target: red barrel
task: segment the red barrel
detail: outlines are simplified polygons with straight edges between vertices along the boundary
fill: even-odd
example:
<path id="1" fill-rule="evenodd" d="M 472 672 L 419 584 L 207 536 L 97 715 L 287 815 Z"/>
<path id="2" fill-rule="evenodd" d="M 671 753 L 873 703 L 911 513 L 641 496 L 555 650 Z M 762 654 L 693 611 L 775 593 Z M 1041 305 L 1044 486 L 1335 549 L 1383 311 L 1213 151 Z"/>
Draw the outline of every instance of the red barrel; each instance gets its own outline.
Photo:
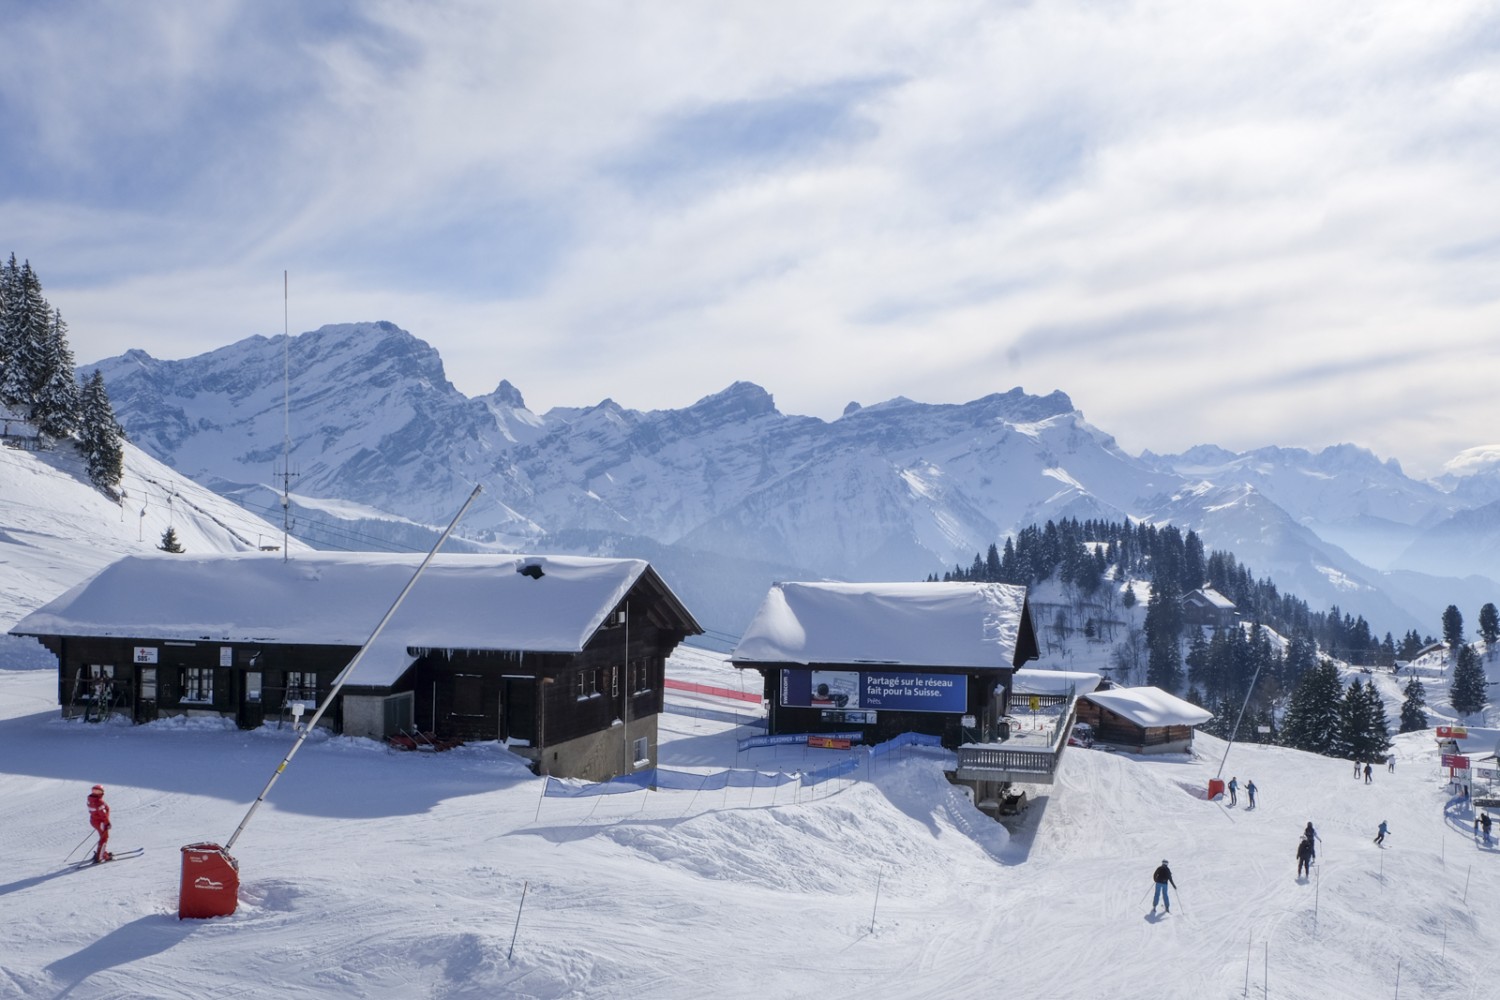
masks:
<path id="1" fill-rule="evenodd" d="M 218 844 L 199 843 L 182 847 L 182 869 L 179 902 L 179 918 L 205 918 L 230 915 L 236 911 L 239 879 L 237 861 L 226 853 Z"/>

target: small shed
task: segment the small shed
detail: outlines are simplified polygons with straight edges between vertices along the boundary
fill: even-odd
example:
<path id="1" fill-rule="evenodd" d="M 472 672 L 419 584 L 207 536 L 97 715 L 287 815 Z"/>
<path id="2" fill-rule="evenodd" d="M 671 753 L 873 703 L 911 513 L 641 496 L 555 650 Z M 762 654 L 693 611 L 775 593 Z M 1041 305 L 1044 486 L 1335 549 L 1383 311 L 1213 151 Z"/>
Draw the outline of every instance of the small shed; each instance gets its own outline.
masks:
<path id="1" fill-rule="evenodd" d="M 1096 743 L 1136 753 L 1176 753 L 1188 751 L 1192 746 L 1193 728 L 1213 718 L 1212 713 L 1153 686 L 1093 691 L 1079 700 L 1078 721 L 1089 723 L 1094 728 Z"/>
<path id="2" fill-rule="evenodd" d="M 878 742 L 908 731 L 939 736 L 946 746 L 998 738 L 1009 710 L 1011 676 L 1017 666 L 1040 655 L 1025 587 L 998 583 L 867 583 L 787 582 L 773 585 L 730 657 L 733 666 L 761 673 L 771 734 L 846 733 L 865 742 Z"/>
<path id="3" fill-rule="evenodd" d="M 338 732 L 381 739 L 409 731 L 449 740 L 501 740 L 544 773 L 598 780 L 654 765 L 666 658 L 681 640 L 702 628 L 645 560 L 579 557 L 453 554 L 434 557 L 323 719 Z M 287 558 L 259 553 L 207 555 L 160 554 L 122 558 L 18 623 L 10 633 L 35 637 L 59 659 L 58 695 L 64 716 L 96 719 L 123 716 L 142 724 L 166 716 L 223 716 L 251 729 L 269 721 L 284 723 L 322 702 L 421 564 L 422 555 L 314 552 Z"/>
<path id="4" fill-rule="evenodd" d="M 1211 587 L 1206 586 L 1185 593 L 1180 600 L 1184 623 L 1191 625 L 1224 628 L 1233 626 L 1237 619 L 1237 606 L 1229 599 Z"/>

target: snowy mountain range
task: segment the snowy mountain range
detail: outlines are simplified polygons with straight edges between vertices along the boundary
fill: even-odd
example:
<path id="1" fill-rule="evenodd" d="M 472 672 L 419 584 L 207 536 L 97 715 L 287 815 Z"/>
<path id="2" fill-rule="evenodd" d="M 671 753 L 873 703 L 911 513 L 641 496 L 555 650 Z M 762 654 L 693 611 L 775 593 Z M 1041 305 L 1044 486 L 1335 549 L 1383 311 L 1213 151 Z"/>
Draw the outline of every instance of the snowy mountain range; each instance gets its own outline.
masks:
<path id="1" fill-rule="evenodd" d="M 517 388 L 503 380 L 491 394 L 471 399 L 454 389 L 434 348 L 388 322 L 334 325 L 290 338 L 252 337 L 197 357 L 167 362 L 137 350 L 98 362 L 117 413 L 132 441 L 152 457 L 252 510 L 279 520 L 281 488 L 290 483 L 298 536 L 321 548 L 425 547 L 478 481 L 486 490 L 459 530 L 470 545 L 520 550 L 641 555 L 654 561 L 710 627 L 735 634 L 772 580 L 793 578 L 916 579 L 961 565 L 1022 526 L 1060 517 L 1171 520 L 1312 604 L 1364 615 L 1377 630 L 1435 632 L 1446 604 L 1476 609 L 1500 590 L 1500 448 L 1459 457 L 1441 482 L 1417 482 L 1364 449 L 1342 444 L 1317 453 L 1275 447 L 1239 454 L 1204 445 L 1179 455 L 1128 455 L 1060 392 L 1034 397 L 1017 388 L 958 405 L 921 404 L 901 397 L 864 408 L 852 403 L 837 421 L 782 414 L 765 388 L 742 381 L 680 410 L 635 411 L 611 401 L 532 413 Z"/>

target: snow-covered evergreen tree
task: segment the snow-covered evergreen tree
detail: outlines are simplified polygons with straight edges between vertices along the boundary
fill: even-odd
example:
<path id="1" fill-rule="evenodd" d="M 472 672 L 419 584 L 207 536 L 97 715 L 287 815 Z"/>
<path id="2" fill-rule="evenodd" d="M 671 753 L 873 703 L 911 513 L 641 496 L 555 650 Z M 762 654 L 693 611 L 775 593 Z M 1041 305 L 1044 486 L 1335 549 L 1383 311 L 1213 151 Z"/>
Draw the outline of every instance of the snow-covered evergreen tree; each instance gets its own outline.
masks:
<path id="1" fill-rule="evenodd" d="M 0 324 L 0 402 L 28 407 L 34 403 L 35 379 L 44 366 L 50 315 L 50 309 L 42 295 L 40 282 L 28 261 L 15 269 L 13 254 L 7 268 L 6 286 L 5 305 Z"/>
<path id="2" fill-rule="evenodd" d="M 1471 646 L 1462 643 L 1458 648 L 1457 662 L 1450 691 L 1450 701 L 1455 711 L 1466 716 L 1478 712 L 1487 704 L 1486 679 L 1478 657 Z"/>
<path id="3" fill-rule="evenodd" d="M 40 370 L 35 374 L 31 417 L 41 431 L 55 438 L 67 437 L 77 429 L 81 404 L 81 393 L 74 374 L 74 357 L 67 341 L 67 328 L 58 311 L 54 311 L 48 330 Z"/>
<path id="4" fill-rule="evenodd" d="M 79 449 L 83 455 L 91 482 L 111 497 L 118 497 L 118 488 L 123 476 L 123 430 L 116 419 L 105 388 L 102 374 L 97 368 L 84 384 L 80 409 Z"/>
<path id="5" fill-rule="evenodd" d="M 1391 745 L 1384 705 L 1372 680 L 1367 686 L 1356 677 L 1347 689 L 1340 707 L 1340 740 L 1342 744 L 1341 756 L 1349 756 L 1362 761 L 1374 761 L 1383 759 Z"/>
<path id="6" fill-rule="evenodd" d="M 175 528 L 169 525 L 162 534 L 158 549 L 170 553 L 182 553 L 185 551 L 178 538 L 175 532 Z"/>
<path id="7" fill-rule="evenodd" d="M 1413 677 L 1405 687 L 1398 732 L 1405 733 L 1427 729 L 1428 721 L 1425 712 L 1425 689 L 1419 678 Z"/>
<path id="8" fill-rule="evenodd" d="M 1340 720 L 1343 692 L 1337 668 L 1326 658 L 1305 673 L 1293 692 L 1281 729 L 1282 742 L 1287 746 L 1329 756 L 1344 756 Z"/>

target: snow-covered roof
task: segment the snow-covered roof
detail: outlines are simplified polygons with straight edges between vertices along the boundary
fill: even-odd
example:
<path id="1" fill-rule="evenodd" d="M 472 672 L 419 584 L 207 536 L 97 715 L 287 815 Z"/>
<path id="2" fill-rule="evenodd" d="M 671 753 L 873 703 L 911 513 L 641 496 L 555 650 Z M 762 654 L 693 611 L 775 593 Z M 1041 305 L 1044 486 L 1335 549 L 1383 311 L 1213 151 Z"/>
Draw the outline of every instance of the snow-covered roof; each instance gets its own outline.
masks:
<path id="1" fill-rule="evenodd" d="M 1023 657 L 1033 657 L 1036 646 L 1024 587 L 997 583 L 858 583 L 794 582 L 773 585 L 731 656 L 734 663 L 819 663 L 1006 668 L 1013 667 L 1019 646 Z"/>
<path id="2" fill-rule="evenodd" d="M 1204 587 L 1189 592 L 1184 595 L 1185 600 L 1199 595 L 1208 605 L 1221 610 L 1233 610 L 1237 607 L 1232 601 L 1211 587 Z"/>
<path id="3" fill-rule="evenodd" d="M 411 578 L 424 556 L 409 554 L 315 552 L 284 560 L 280 554 L 172 555 L 126 556 L 20 621 L 11 632 L 30 635 L 92 636 L 225 643 L 363 645 Z M 578 652 L 649 566 L 644 560 L 554 556 L 452 554 L 435 556 L 363 662 L 350 684 L 391 684 L 411 662 L 406 648 Z M 530 564 L 541 569 L 539 578 L 519 572 Z"/>
<path id="4" fill-rule="evenodd" d="M 1107 691 L 1088 693 L 1084 698 L 1144 728 L 1154 728 L 1170 726 L 1195 726 L 1213 719 L 1212 713 L 1153 686 L 1132 688 L 1118 688 Z"/>
<path id="5" fill-rule="evenodd" d="M 1012 679 L 1012 695 L 1064 695 L 1083 694 L 1094 691 L 1102 680 L 1102 676 L 1098 673 L 1078 671 L 1046 670 L 1029 668 L 1016 671 Z"/>

